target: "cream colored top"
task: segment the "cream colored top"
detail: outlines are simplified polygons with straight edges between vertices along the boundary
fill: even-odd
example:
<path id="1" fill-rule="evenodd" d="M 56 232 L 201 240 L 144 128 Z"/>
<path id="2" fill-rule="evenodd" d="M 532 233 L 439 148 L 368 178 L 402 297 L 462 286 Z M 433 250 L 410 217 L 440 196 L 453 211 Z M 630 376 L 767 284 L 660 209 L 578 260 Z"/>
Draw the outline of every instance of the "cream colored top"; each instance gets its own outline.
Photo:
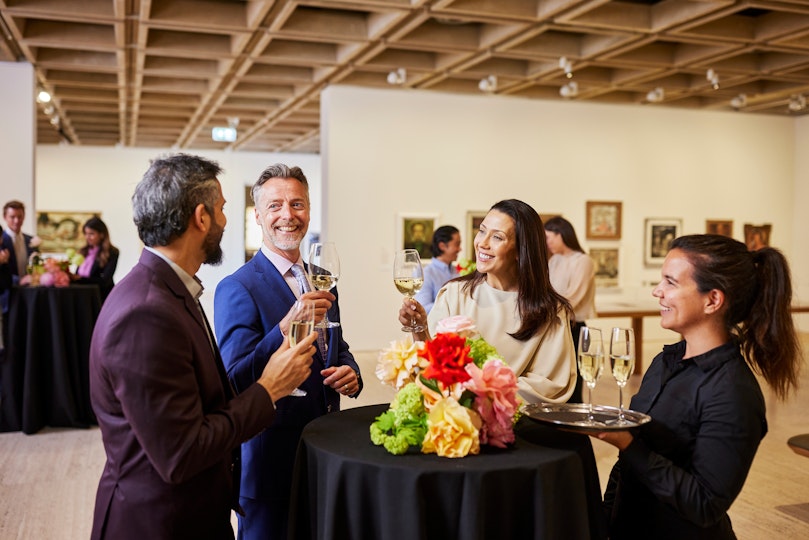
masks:
<path id="1" fill-rule="evenodd" d="M 557 292 L 566 298 L 573 308 L 574 320 L 578 322 L 584 322 L 588 319 L 596 318 L 595 301 L 595 265 L 589 256 L 581 252 L 574 251 L 568 255 L 554 254 L 549 261 L 549 276 L 551 284 Z"/>
<path id="2" fill-rule="evenodd" d="M 433 336 L 438 322 L 448 316 L 463 315 L 474 320 L 481 336 L 499 352 L 517 376 L 520 396 L 528 403 L 545 402 L 564 403 L 570 398 L 576 384 L 576 368 L 574 347 L 567 319 L 563 309 L 558 312 L 556 321 L 541 329 L 527 341 L 520 341 L 508 335 L 519 329 L 519 322 L 517 301 L 518 293 L 496 290 L 483 281 L 476 289 L 473 298 L 461 291 L 463 282 L 449 282 L 439 291 L 434 306 L 428 316 L 428 327 Z"/>

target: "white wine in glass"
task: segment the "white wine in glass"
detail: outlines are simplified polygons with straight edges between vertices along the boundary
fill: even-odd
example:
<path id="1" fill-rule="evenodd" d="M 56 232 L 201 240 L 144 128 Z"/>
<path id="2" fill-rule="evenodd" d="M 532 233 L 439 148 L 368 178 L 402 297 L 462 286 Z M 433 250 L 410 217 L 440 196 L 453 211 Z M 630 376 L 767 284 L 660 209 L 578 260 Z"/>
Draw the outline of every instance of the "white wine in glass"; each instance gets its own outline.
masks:
<path id="1" fill-rule="evenodd" d="M 579 371 L 588 388 L 588 416 L 586 424 L 591 425 L 597 424 L 593 416 L 592 391 L 595 387 L 598 379 L 601 375 L 603 366 L 604 349 L 602 335 L 600 329 L 585 326 L 581 328 L 579 336 L 578 363 Z"/>
<path id="2" fill-rule="evenodd" d="M 309 255 L 307 272 L 308 271 L 310 280 L 314 288 L 321 291 L 329 290 L 335 286 L 339 278 L 340 272 L 340 263 L 335 244 L 330 242 L 325 243 L 315 243 L 311 245 Z M 319 328 L 332 328 L 341 326 L 339 322 L 329 321 L 327 313 L 321 322 L 316 325 Z"/>
<path id="3" fill-rule="evenodd" d="M 623 406 L 622 391 L 626 384 L 634 369 L 635 359 L 635 344 L 634 333 L 632 329 L 614 327 L 611 332 L 609 357 L 613 376 L 619 388 L 619 416 L 617 420 L 611 421 L 612 424 L 621 425 L 627 424 L 624 414 Z"/>
<path id="4" fill-rule="evenodd" d="M 398 250 L 395 256 L 393 276 L 394 284 L 399 292 L 408 298 L 412 298 L 419 291 L 423 284 L 424 280 L 423 270 L 418 251 L 413 249 Z M 403 332 L 421 332 L 426 328 L 412 320 L 410 325 L 401 327 Z"/>
<path id="5" fill-rule="evenodd" d="M 311 334 L 314 330 L 314 302 L 298 300 L 293 305 L 291 312 L 292 314 L 290 319 L 288 335 L 289 342 L 291 347 L 295 346 L 298 342 Z M 307 392 L 299 388 L 295 388 L 290 394 L 290 396 L 299 397 L 307 396 Z"/>

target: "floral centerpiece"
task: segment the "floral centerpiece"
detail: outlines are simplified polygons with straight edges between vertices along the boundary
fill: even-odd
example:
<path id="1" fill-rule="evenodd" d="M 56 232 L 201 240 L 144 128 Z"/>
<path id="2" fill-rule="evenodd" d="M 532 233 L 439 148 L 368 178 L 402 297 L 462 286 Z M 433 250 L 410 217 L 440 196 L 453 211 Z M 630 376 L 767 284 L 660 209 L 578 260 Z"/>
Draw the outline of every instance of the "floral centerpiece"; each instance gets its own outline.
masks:
<path id="1" fill-rule="evenodd" d="M 461 277 L 471 273 L 475 272 L 476 268 L 476 261 L 469 259 L 459 259 L 456 264 L 456 269 Z"/>
<path id="2" fill-rule="evenodd" d="M 371 440 L 394 454 L 403 454 L 411 447 L 419 447 L 422 453 L 434 453 L 444 457 L 460 457 L 479 453 L 481 443 L 504 448 L 514 441 L 513 427 L 519 406 L 516 376 L 495 349 L 477 334 L 473 320 L 459 316 L 441 320 L 434 338 L 427 342 L 398 341 L 381 352 L 376 371 L 378 379 L 399 390 L 388 410 L 377 418 L 370 427 Z"/>
<path id="3" fill-rule="evenodd" d="M 75 250 L 69 249 L 66 254 L 68 258 L 65 260 L 60 260 L 50 257 L 44 258 L 37 252 L 32 253 L 30 257 L 26 275 L 20 279 L 20 285 L 40 286 L 49 287 L 53 286 L 58 287 L 66 287 L 71 283 L 70 270 L 70 266 L 73 265 L 77 267 L 83 262 L 84 258 L 81 254 L 75 252 Z"/>

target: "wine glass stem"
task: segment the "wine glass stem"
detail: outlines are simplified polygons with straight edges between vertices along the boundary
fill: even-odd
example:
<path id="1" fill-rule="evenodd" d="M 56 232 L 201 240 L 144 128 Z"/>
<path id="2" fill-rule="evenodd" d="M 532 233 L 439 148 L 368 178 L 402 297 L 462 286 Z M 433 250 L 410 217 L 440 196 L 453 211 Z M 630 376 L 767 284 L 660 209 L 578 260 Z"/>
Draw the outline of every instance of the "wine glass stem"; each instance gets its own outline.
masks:
<path id="1" fill-rule="evenodd" d="M 588 422 L 591 423 L 594 421 L 593 413 L 592 396 L 592 388 L 588 383 Z"/>
<path id="2" fill-rule="evenodd" d="M 618 384 L 619 390 L 619 421 L 622 422 L 624 421 L 624 416 L 622 402 L 622 393 L 623 385 Z"/>

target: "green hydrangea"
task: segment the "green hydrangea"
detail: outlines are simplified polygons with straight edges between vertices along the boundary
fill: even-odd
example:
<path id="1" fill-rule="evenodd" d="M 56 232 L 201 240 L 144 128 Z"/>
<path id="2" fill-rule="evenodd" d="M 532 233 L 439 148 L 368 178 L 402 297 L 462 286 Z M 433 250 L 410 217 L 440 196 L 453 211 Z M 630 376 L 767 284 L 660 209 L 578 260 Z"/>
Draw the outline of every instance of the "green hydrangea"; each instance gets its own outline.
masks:
<path id="1" fill-rule="evenodd" d="M 486 342 L 481 336 L 473 339 L 467 339 L 466 344 L 470 347 L 469 356 L 477 366 L 482 368 L 486 361 L 494 358 L 503 360 L 503 358 L 497 351 L 495 347 Z"/>
<path id="2" fill-rule="evenodd" d="M 414 383 L 409 383 L 399 391 L 392 402 L 389 410 L 377 417 L 370 427 L 370 433 L 371 441 L 376 445 L 383 445 L 387 451 L 395 455 L 404 454 L 410 446 L 420 446 L 426 434 L 427 428 L 426 421 L 427 417 L 420 388 Z"/>

